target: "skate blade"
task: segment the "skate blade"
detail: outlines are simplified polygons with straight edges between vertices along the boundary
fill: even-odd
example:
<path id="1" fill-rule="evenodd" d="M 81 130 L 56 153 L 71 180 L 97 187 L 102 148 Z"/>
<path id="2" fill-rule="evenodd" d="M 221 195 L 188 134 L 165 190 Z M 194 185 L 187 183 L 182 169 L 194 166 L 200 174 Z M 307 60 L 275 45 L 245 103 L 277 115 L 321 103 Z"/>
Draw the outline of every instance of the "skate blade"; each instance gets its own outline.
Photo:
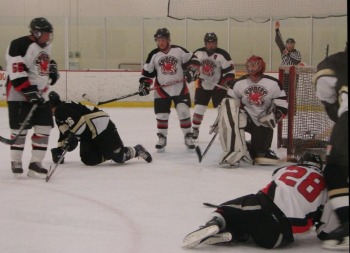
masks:
<path id="1" fill-rule="evenodd" d="M 226 232 L 224 233 L 216 234 L 210 237 L 203 242 L 204 244 L 211 245 L 215 244 L 228 242 L 232 240 L 232 234 L 228 232 Z"/>
<path id="2" fill-rule="evenodd" d="M 185 248 L 193 248 L 200 244 L 201 243 L 206 239 L 211 236 L 218 233 L 219 232 L 219 228 L 217 225 L 213 225 L 208 227 L 200 229 L 191 233 L 184 238 L 182 247 Z"/>

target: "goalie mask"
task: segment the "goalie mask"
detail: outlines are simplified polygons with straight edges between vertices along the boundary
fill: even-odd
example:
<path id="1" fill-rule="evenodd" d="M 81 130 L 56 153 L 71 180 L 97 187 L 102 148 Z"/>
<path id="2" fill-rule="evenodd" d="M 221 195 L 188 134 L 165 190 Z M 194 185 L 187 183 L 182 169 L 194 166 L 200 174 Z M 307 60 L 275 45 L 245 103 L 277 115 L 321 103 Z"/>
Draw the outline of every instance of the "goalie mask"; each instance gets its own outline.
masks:
<path id="1" fill-rule="evenodd" d="M 246 64 L 245 63 L 247 73 L 250 77 L 253 82 L 258 81 L 265 71 L 266 65 L 264 61 L 261 57 L 254 55 L 247 59 Z"/>
<path id="2" fill-rule="evenodd" d="M 50 44 L 53 38 L 53 27 L 49 21 L 46 18 L 40 17 L 39 18 L 35 18 L 31 21 L 30 26 L 30 33 L 35 37 L 36 43 L 40 45 L 42 47 L 44 47 Z M 46 39 L 42 38 L 44 34 L 48 34 Z"/>
<path id="3" fill-rule="evenodd" d="M 323 162 L 320 156 L 321 155 L 318 155 L 310 153 L 305 153 L 299 160 L 297 163 L 299 165 L 308 165 L 316 167 L 320 169 L 321 171 L 323 168 Z"/>

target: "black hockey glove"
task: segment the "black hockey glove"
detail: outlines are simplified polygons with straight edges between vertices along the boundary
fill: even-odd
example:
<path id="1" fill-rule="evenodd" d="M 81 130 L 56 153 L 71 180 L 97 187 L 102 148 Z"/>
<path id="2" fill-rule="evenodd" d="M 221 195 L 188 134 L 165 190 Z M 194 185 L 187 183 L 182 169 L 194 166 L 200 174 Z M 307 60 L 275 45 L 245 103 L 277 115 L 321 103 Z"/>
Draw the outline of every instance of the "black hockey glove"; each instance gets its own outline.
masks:
<path id="1" fill-rule="evenodd" d="M 59 160 L 59 158 L 60 160 L 64 151 L 62 148 L 58 147 L 56 148 L 52 148 L 51 151 L 52 157 L 52 161 L 57 164 Z M 63 164 L 64 162 L 64 158 L 63 158 L 60 164 Z"/>
<path id="2" fill-rule="evenodd" d="M 24 88 L 22 91 L 25 96 L 30 103 L 35 104 L 43 104 L 45 102 L 44 98 L 40 95 L 36 86 L 29 86 L 31 87 Z"/>
<path id="3" fill-rule="evenodd" d="M 153 80 L 149 78 L 142 77 L 141 79 L 140 77 L 139 83 L 140 81 L 139 90 L 139 96 L 145 96 L 149 94 L 150 92 L 150 87 L 153 82 Z"/>
<path id="4" fill-rule="evenodd" d="M 185 72 L 185 78 L 188 84 L 189 83 L 190 83 L 198 79 L 199 75 L 200 75 L 199 70 L 198 68 L 192 65 L 190 65 Z"/>
<path id="5" fill-rule="evenodd" d="M 68 152 L 70 152 L 74 150 L 78 145 L 79 140 L 78 139 L 75 135 L 74 133 L 70 132 L 69 133 L 67 137 L 64 141 L 63 147 L 61 148 L 66 149 L 67 149 Z"/>
<path id="6" fill-rule="evenodd" d="M 53 60 L 50 61 L 49 73 L 49 77 L 51 80 L 50 85 L 54 85 L 60 77 L 57 67 L 57 63 Z"/>

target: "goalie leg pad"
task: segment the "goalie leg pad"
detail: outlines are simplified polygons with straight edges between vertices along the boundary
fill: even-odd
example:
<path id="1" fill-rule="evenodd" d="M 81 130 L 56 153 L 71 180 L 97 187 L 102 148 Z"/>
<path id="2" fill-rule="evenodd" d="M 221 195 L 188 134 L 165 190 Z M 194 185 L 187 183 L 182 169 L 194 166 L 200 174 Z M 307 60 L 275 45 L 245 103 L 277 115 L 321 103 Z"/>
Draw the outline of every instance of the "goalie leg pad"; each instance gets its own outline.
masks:
<path id="1" fill-rule="evenodd" d="M 224 152 L 222 156 L 220 164 L 228 164 L 233 165 L 237 163 L 241 158 L 245 156 L 247 152 L 247 148 L 245 138 L 245 134 L 244 129 L 240 128 L 240 118 L 241 114 L 239 110 L 239 100 L 225 98 L 222 102 L 220 109 L 218 125 L 221 144 L 222 148 Z"/>

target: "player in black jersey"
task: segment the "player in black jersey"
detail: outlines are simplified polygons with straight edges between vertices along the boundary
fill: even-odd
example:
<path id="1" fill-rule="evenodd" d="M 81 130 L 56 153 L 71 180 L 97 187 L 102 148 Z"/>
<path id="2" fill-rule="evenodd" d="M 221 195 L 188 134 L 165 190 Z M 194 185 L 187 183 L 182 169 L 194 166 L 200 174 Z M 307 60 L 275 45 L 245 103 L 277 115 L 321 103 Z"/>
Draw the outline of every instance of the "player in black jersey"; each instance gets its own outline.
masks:
<path id="1" fill-rule="evenodd" d="M 197 140 L 199 133 L 199 129 L 210 100 L 212 100 L 213 106 L 215 109 L 219 106 L 223 98 L 226 97 L 227 91 L 227 87 L 232 87 L 235 76 L 235 72 L 233 62 L 228 52 L 223 49 L 218 47 L 218 39 L 216 33 L 206 33 L 204 37 L 204 42 L 205 46 L 198 49 L 194 52 L 201 64 L 200 71 L 200 78 L 195 81 L 196 87 L 194 101 L 194 111 L 192 119 L 193 134 L 192 138 Z"/>
<path id="2" fill-rule="evenodd" d="M 149 163 L 152 161 L 151 155 L 143 146 L 138 144 L 134 147 L 125 147 L 118 133 L 116 126 L 111 120 L 108 114 L 96 107 L 86 106 L 78 102 L 70 101 L 61 101 L 59 95 L 52 90 L 49 94 L 49 100 L 60 134 L 58 141 L 58 147 L 51 149 L 53 161 L 57 164 L 64 149 L 72 151 L 77 147 L 80 140 L 80 153 L 81 161 L 86 165 L 96 165 L 108 160 L 112 160 L 119 164 L 136 157 L 140 157 Z"/>
<path id="3" fill-rule="evenodd" d="M 28 130 L 32 128 L 34 133 L 31 137 L 32 145 L 32 155 L 29 164 L 29 170 L 27 176 L 35 178 L 46 178 L 47 170 L 43 167 L 42 162 L 46 153 L 49 140 L 50 131 L 53 126 L 52 114 L 49 105 L 45 102 L 50 85 L 54 85 L 59 77 L 56 62 L 50 58 L 51 52 L 53 33 L 53 26 L 47 19 L 41 17 L 32 19 L 30 25 L 30 35 L 21 37 L 16 39 L 11 42 L 6 55 L 8 79 L 6 91 L 9 115 L 9 121 L 12 139 L 18 135 L 21 125 L 34 104 L 38 105 L 29 123 L 20 134 L 16 142 L 10 147 L 11 151 L 11 164 L 12 172 L 17 176 L 23 173 L 22 160 Z"/>
<path id="4" fill-rule="evenodd" d="M 316 73 L 313 78 L 313 82 L 316 86 L 316 95 L 321 100 L 330 119 L 335 122 L 330 138 L 330 142 L 327 148 L 327 162 L 325 168 L 325 178 L 331 204 L 335 211 L 341 223 L 340 227 L 332 233 L 332 239 L 324 242 L 324 248 L 333 250 L 340 249 L 349 249 L 349 147 L 348 124 L 348 52 L 346 47 L 345 51 L 336 53 L 326 58 L 318 64 Z"/>

